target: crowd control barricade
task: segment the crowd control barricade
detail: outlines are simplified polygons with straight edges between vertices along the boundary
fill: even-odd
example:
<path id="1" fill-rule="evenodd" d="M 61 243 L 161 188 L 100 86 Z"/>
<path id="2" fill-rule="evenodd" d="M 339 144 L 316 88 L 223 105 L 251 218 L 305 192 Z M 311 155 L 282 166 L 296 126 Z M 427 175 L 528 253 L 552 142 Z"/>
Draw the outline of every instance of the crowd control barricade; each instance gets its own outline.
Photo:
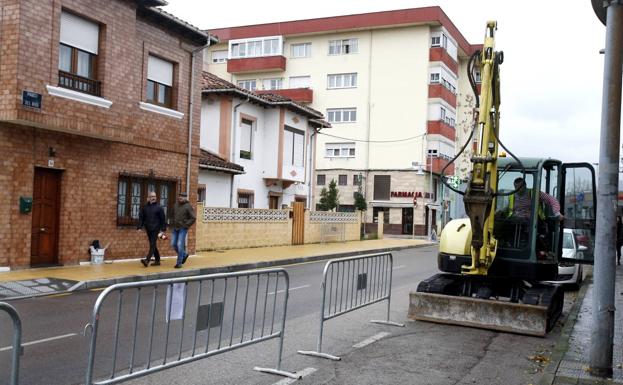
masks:
<path id="1" fill-rule="evenodd" d="M 297 351 L 301 354 L 315 356 L 340 361 L 340 357 L 322 352 L 323 325 L 325 321 L 375 303 L 387 300 L 387 320 L 371 320 L 371 322 L 403 327 L 404 324 L 389 321 L 390 313 L 392 278 L 393 258 L 391 253 L 380 253 L 360 256 L 335 259 L 328 261 L 324 269 L 321 285 L 321 301 L 319 334 L 317 346 L 317 351 Z"/>
<path id="2" fill-rule="evenodd" d="M 19 362 L 22 351 L 21 341 L 22 331 L 21 319 L 16 309 L 12 306 L 4 302 L 0 302 L 0 311 L 8 314 L 13 324 L 13 336 L 12 351 L 11 355 L 12 359 L 10 380 L 9 384 L 13 385 L 17 385 L 19 381 Z"/>
<path id="3" fill-rule="evenodd" d="M 239 272 L 116 284 L 105 289 L 95 301 L 91 323 L 86 326 L 91 332 L 86 379 L 86 384 L 114 384 L 250 345 L 273 339 L 279 339 L 276 368 L 253 368 L 259 371 L 281 375 L 297 379 L 298 375 L 281 370 L 281 364 L 289 285 L 289 276 L 283 268 Z"/>

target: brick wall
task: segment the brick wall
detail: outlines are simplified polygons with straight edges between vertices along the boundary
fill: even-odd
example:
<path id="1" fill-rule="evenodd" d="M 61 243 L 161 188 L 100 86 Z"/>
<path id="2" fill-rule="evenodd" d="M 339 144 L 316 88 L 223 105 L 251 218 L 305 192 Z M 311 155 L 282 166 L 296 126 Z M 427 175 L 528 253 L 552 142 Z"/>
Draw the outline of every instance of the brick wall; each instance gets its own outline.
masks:
<path id="1" fill-rule="evenodd" d="M 32 214 L 19 214 L 19 196 L 32 196 L 35 167 L 48 167 L 48 147 L 55 147 L 54 167 L 62 170 L 60 210 L 59 259 L 60 264 L 73 264 L 90 259 L 86 249 L 93 239 L 112 244 L 106 258 L 142 257 L 147 249 L 146 236 L 133 228 L 119 227 L 116 222 L 116 206 L 118 174 L 124 172 L 147 175 L 153 168 L 156 177 L 161 176 L 179 178 L 178 190 L 185 190 L 188 140 L 191 50 L 197 46 L 178 33 L 136 16 L 136 1 L 59 0 L 4 0 L 0 6 L 0 151 L 3 155 L 0 166 L 0 266 L 29 267 Z M 102 82 L 102 97 L 113 103 L 109 109 L 50 95 L 47 86 L 58 86 L 58 58 L 61 9 L 68 10 L 100 24 L 100 35 L 97 78 Z M 173 109 L 185 114 L 181 120 L 139 108 L 139 101 L 145 101 L 147 62 L 150 52 L 174 63 Z M 196 187 L 198 171 L 200 103 L 200 81 L 195 83 L 193 116 L 190 202 L 196 202 Z M 24 89 L 42 94 L 42 107 L 39 111 L 21 107 L 21 94 Z M 196 57 L 194 69 L 195 79 L 201 79 L 202 57 L 199 53 Z M 189 235 L 189 250 L 194 252 L 195 232 L 194 226 Z M 166 245 L 162 254 L 172 255 L 173 251 Z"/>

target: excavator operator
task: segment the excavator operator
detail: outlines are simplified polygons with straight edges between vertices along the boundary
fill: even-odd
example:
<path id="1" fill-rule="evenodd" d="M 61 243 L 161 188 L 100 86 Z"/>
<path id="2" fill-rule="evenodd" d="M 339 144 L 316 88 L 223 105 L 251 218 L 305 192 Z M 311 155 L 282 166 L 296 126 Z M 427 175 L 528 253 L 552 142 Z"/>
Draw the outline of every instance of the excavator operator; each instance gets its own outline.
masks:
<path id="1" fill-rule="evenodd" d="M 514 180 L 514 186 L 517 192 L 509 197 L 509 204 L 505 211 L 506 211 L 508 217 L 514 217 L 528 220 L 532 212 L 531 211 L 532 190 L 528 190 L 524 179 L 519 177 Z M 541 221 L 547 219 L 545 205 L 549 208 L 554 217 L 558 218 L 561 222 L 564 218 L 560 211 L 560 204 L 554 197 L 540 190 L 539 195 L 538 217 Z"/>
<path id="2" fill-rule="evenodd" d="M 526 189 L 526 183 L 523 178 L 519 177 L 514 180 L 515 194 L 509 196 L 508 206 L 502 210 L 498 212 L 497 219 L 504 219 L 514 221 L 519 227 L 520 242 L 528 239 L 528 224 L 532 211 L 532 197 L 533 189 Z M 558 221 L 562 222 L 564 218 L 560 211 L 560 203 L 552 196 L 542 191 L 539 191 L 539 201 L 537 211 L 537 251 L 546 253 L 552 250 L 552 233 L 555 228 L 555 222 Z M 551 212 L 551 216 L 546 214 Z"/>

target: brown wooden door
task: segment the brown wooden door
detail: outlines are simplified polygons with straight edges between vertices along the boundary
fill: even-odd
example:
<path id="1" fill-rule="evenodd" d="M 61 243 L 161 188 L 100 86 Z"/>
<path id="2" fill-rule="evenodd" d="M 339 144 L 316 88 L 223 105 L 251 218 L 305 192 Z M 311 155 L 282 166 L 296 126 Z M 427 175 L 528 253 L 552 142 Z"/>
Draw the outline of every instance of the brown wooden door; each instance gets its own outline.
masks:
<path id="1" fill-rule="evenodd" d="M 55 170 L 36 168 L 35 170 L 33 196 L 32 224 L 31 253 L 31 266 L 58 264 L 58 245 L 60 202 L 61 172 Z"/>
<path id="2" fill-rule="evenodd" d="M 304 232 L 305 210 L 305 203 L 299 202 L 293 202 L 292 240 L 292 245 L 300 245 L 304 244 Z"/>

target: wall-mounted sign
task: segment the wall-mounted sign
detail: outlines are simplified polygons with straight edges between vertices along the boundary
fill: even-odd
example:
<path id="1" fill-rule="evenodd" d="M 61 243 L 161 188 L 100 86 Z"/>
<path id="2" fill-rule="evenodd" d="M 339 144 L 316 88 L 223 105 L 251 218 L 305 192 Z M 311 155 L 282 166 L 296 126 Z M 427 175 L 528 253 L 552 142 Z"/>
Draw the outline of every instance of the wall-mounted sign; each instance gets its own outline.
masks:
<path id="1" fill-rule="evenodd" d="M 33 92 L 24 90 L 22 96 L 22 105 L 26 107 L 38 109 L 41 109 L 42 105 L 42 95 L 38 93 Z"/>
<path id="2" fill-rule="evenodd" d="M 390 194 L 391 197 L 406 198 L 430 198 L 431 194 L 427 192 L 423 192 L 415 191 L 417 192 L 409 191 L 391 191 Z"/>

